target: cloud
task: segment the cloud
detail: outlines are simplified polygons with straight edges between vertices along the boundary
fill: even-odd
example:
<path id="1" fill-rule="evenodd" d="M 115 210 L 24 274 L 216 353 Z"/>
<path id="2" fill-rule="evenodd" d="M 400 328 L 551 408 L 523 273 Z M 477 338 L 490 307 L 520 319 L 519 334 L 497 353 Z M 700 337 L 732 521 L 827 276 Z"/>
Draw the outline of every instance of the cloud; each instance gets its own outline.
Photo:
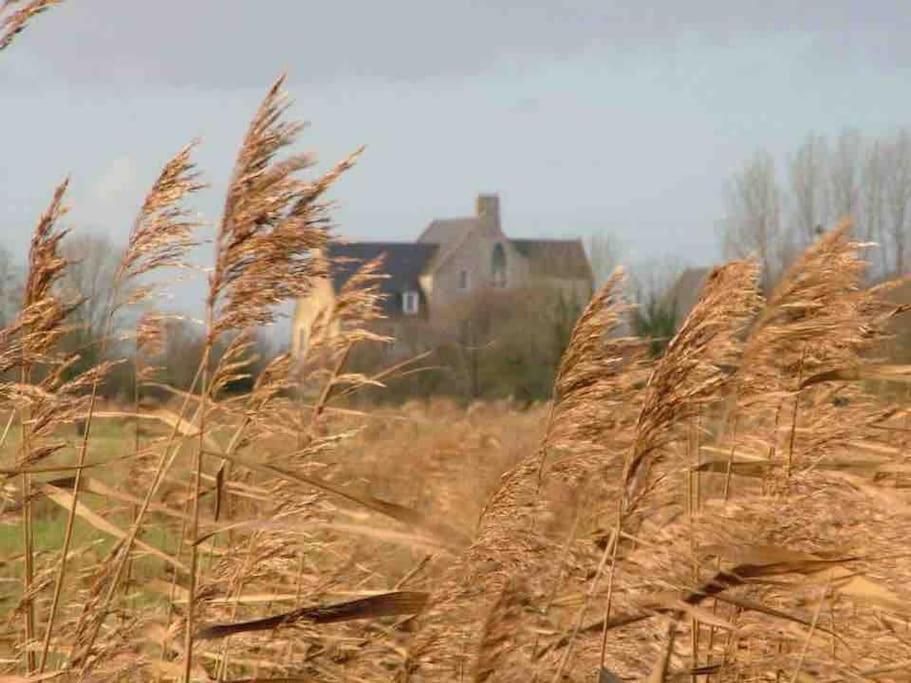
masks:
<path id="1" fill-rule="evenodd" d="M 91 187 L 91 198 L 99 204 L 116 205 L 130 192 L 136 189 L 138 182 L 136 167 L 131 158 L 126 155 L 113 159 Z"/>
<path id="2" fill-rule="evenodd" d="M 87 183 L 80 182 L 80 177 L 74 178 L 75 183 L 70 216 L 73 223 L 83 229 L 102 230 L 109 233 L 121 233 L 129 223 L 136 208 L 142 200 L 143 184 L 136 161 L 132 157 L 124 155 L 113 158 L 105 165 L 99 174 Z"/>
<path id="3" fill-rule="evenodd" d="M 243 2 L 236 0 L 163 0 L 153 3 L 96 0 L 66 3 L 45 16 L 11 54 L 10 66 L 0 79 L 33 88 L 35 62 L 63 83 L 91 83 L 103 87 L 143 87 L 153 84 L 220 89 L 260 87 L 282 70 L 288 70 L 296 83 L 315 83 L 343 79 L 416 80 L 477 74 L 503 62 L 524 62 L 566 57 L 591 49 L 669 48 L 682 35 L 697 34 L 707 40 L 736 44 L 740 38 L 771 33 L 806 32 L 818 36 L 820 54 L 826 58 L 849 57 L 851 52 L 892 65 L 911 65 L 911 44 L 905 38 L 911 25 L 911 16 L 900 2 L 858 3 L 854 0 L 796 3 L 791 0 L 767 0 L 762 3 L 731 3 L 727 0 L 660 0 L 635 4 L 624 0 L 569 0 L 536 4 L 518 0 L 493 0 L 484 3 L 390 0 L 380 3 L 360 0 Z"/>

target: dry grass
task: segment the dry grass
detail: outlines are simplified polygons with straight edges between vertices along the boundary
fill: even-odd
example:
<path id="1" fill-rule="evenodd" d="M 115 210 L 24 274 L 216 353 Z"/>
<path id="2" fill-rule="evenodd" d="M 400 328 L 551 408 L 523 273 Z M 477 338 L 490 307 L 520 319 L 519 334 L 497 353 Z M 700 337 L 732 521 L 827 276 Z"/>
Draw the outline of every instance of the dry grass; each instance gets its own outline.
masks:
<path id="1" fill-rule="evenodd" d="M 355 159 L 351 157 L 317 180 L 304 178 L 307 156 L 278 157 L 295 140 L 279 82 L 268 92 L 241 145 L 216 238 L 207 301 L 205 354 L 192 389 L 162 408 L 142 408 L 145 385 L 155 381 L 154 350 L 163 332 L 155 315 L 142 316 L 130 357 L 138 382 L 133 406 L 103 406 L 96 394 L 110 362 L 73 377 L 73 359 L 57 349 L 74 302 L 60 300 L 55 283 L 67 265 L 57 252 L 64 185 L 36 227 L 23 312 L 0 337 L 1 367 L 17 377 L 3 386 L 6 422 L 0 493 L 1 586 L 0 675 L 3 680 L 323 680 L 328 681 L 907 680 L 911 643 L 908 636 L 909 408 L 868 391 L 868 379 L 905 386 L 910 372 L 874 355 L 893 310 L 863 286 L 863 250 L 842 223 L 809 250 L 765 302 L 758 293 L 756 265 L 737 261 L 714 271 L 697 305 L 658 361 L 648 358 L 648 341 L 619 336 L 630 310 L 619 271 L 593 299 L 577 324 L 559 371 L 552 404 L 521 411 L 509 404 L 481 404 L 465 409 L 443 402 L 358 411 L 348 399 L 388 376 L 351 374 L 345 364 L 354 345 L 385 342 L 369 329 L 379 314 L 380 263 L 365 263 L 317 329 L 303 359 L 275 358 L 246 395 L 228 395 L 222 390 L 249 371 L 250 331 L 272 319 L 275 304 L 302 295 L 327 264 L 311 254 L 332 238 L 324 193 Z M 187 147 L 168 163 L 145 200 L 124 253 L 108 318 L 112 335 L 121 310 L 145 301 L 167 268 L 181 267 L 198 234 L 182 205 L 188 194 L 201 190 Z M 229 347 L 216 364 L 208 356 L 220 341 Z"/>

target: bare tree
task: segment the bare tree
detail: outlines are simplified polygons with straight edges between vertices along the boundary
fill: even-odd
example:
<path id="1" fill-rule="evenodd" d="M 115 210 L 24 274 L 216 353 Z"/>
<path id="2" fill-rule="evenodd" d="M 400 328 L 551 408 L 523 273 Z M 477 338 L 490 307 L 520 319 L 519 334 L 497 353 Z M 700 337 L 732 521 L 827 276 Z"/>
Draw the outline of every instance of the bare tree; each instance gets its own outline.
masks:
<path id="1" fill-rule="evenodd" d="M 78 355 L 79 359 L 71 369 L 73 373 L 83 372 L 101 360 L 102 338 L 113 331 L 107 328 L 105 319 L 113 292 L 113 283 L 118 261 L 118 251 L 108 238 L 95 234 L 70 234 L 63 242 L 61 252 L 69 263 L 60 284 L 63 299 L 78 304 L 69 315 L 70 330 L 60 344 L 68 351 Z"/>
<path id="2" fill-rule="evenodd" d="M 907 252 L 911 229 L 908 218 L 909 201 L 911 203 L 911 135 L 908 130 L 900 130 L 886 145 L 883 154 L 884 176 L 884 195 L 885 199 L 887 247 L 892 257 L 892 264 L 895 274 L 904 274 L 907 270 Z"/>
<path id="3" fill-rule="evenodd" d="M 10 254 L 5 248 L 0 247 L 0 326 L 6 326 L 13 318 L 19 309 L 21 299 L 22 275 L 18 268 L 16 267 Z"/>
<path id="4" fill-rule="evenodd" d="M 164 382 L 171 386 L 184 390 L 190 390 L 197 367 L 201 360 L 204 341 L 203 332 L 196 323 L 183 318 L 176 317 L 168 320 L 164 327 L 163 346 L 160 357 L 153 359 L 153 364 L 162 368 L 162 378 Z"/>
<path id="5" fill-rule="evenodd" d="M 766 287 L 770 286 L 781 270 L 782 260 L 787 249 L 787 237 L 782 231 L 780 218 L 781 210 L 780 192 L 773 159 L 767 152 L 758 151 L 746 165 L 729 180 L 724 192 L 725 214 L 722 224 L 724 253 L 728 257 L 741 258 L 751 256 L 758 258 L 763 270 L 763 282 Z"/>
<path id="6" fill-rule="evenodd" d="M 830 160 L 831 217 L 837 220 L 842 218 L 855 216 L 859 202 L 863 144 L 863 139 L 859 132 L 852 130 L 845 130 L 840 134 L 832 152 Z"/>
<path id="7" fill-rule="evenodd" d="M 784 266 L 790 262 L 795 252 L 815 240 L 822 229 L 845 217 L 856 220 L 858 238 L 879 244 L 879 265 L 870 273 L 874 277 L 905 274 L 911 264 L 911 129 L 904 129 L 884 138 L 867 138 L 856 130 L 846 129 L 831 146 L 822 135 L 809 134 L 789 160 L 787 193 L 783 196 L 779 193 L 773 160 L 768 154 L 759 151 L 725 186 L 725 217 L 721 222 L 724 250 L 727 257 L 757 256 L 764 268 L 763 285 L 768 287 Z M 782 205 L 788 208 L 787 227 L 781 226 L 779 216 Z"/>
<path id="8" fill-rule="evenodd" d="M 828 147 L 824 137 L 811 133 L 790 160 L 790 190 L 793 207 L 792 228 L 798 243 L 805 246 L 815 240 L 818 227 L 827 223 L 829 219 L 829 189 L 827 180 Z"/>
<path id="9" fill-rule="evenodd" d="M 585 241 L 585 245 L 595 280 L 595 286 L 599 287 L 608 279 L 617 266 L 621 265 L 621 250 L 613 236 L 606 231 L 589 234 Z"/>
<path id="10" fill-rule="evenodd" d="M 72 314 L 73 322 L 93 337 L 103 333 L 105 314 L 109 307 L 113 281 L 118 263 L 118 250 L 108 237 L 96 234 L 84 234 L 76 236 L 71 234 L 62 244 L 62 253 L 69 263 L 62 284 L 66 299 L 82 301 Z"/>
<path id="11" fill-rule="evenodd" d="M 865 155 L 861 180 L 861 201 L 858 213 L 859 231 L 865 240 L 878 242 L 880 247 L 878 252 L 881 260 L 881 270 L 884 274 L 890 269 L 889 254 L 886 247 L 886 241 L 888 237 L 885 232 L 885 191 L 886 179 L 885 158 L 883 144 L 877 139 L 870 146 Z"/>

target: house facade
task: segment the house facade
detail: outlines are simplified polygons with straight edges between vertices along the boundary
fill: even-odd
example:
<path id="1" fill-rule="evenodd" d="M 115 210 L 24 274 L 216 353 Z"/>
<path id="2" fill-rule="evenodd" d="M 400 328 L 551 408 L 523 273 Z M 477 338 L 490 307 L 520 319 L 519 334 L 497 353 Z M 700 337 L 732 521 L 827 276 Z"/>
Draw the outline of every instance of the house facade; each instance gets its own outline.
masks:
<path id="1" fill-rule="evenodd" d="M 679 327 L 683 320 L 687 317 L 698 301 L 705 283 L 713 269 L 709 267 L 691 267 L 683 270 L 675 281 L 664 295 L 661 303 L 674 312 L 675 320 L 675 327 Z"/>
<path id="2" fill-rule="evenodd" d="M 558 291 L 566 300 L 582 308 L 589 299 L 593 289 L 593 274 L 581 240 L 510 239 L 502 230 L 499 196 L 485 194 L 477 197 L 474 216 L 433 220 L 414 242 L 368 242 L 334 243 L 329 250 L 331 278 L 316 285 L 311 296 L 298 302 L 293 323 L 293 349 L 298 355 L 306 346 L 315 320 L 332 302 L 334 295 L 361 263 L 383 255 L 384 278 L 380 287 L 385 295 L 384 313 L 391 333 L 401 336 L 403 330 L 429 326 L 444 328 L 457 317 L 454 313 L 462 304 L 485 294 L 542 287 Z"/>

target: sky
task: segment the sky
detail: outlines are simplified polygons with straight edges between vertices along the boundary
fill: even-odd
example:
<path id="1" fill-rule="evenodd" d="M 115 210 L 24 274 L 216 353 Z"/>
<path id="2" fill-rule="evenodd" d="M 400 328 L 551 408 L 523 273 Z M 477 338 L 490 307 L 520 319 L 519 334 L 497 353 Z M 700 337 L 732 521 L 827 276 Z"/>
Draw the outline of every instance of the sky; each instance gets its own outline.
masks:
<path id="1" fill-rule="evenodd" d="M 902 2 L 786 2 L 565 0 L 528 6 L 515 0 L 409 0 L 316 2 L 311 0 L 68 0 L 35 20 L 0 58 L 0 229 L 5 247 L 20 256 L 57 180 L 71 175 L 68 224 L 74 231 L 100 232 L 122 239 L 143 196 L 163 163 L 190 139 L 201 139 L 196 160 L 211 186 L 195 207 L 206 221 L 215 222 L 236 149 L 249 119 L 274 77 L 286 72 L 293 117 L 310 123 L 299 145 L 317 156 L 323 168 L 364 144 L 363 160 L 336 185 L 334 219 L 340 233 L 353 239 L 410 240 L 434 218 L 470 214 L 478 192 L 499 193 L 504 231 L 513 237 L 580 237 L 607 230 L 629 263 L 710 264 L 720 258 L 717 234 L 724 180 L 761 146 L 783 160 L 810 131 L 833 135 L 848 127 L 878 136 L 911 120 L 911 15 Z"/>

